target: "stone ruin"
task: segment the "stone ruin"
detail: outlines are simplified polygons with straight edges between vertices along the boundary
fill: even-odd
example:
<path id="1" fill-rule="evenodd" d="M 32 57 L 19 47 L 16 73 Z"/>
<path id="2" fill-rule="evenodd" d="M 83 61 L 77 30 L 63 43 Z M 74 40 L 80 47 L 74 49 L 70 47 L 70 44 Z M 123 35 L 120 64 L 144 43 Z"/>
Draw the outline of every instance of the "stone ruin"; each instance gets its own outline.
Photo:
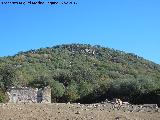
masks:
<path id="1" fill-rule="evenodd" d="M 9 89 L 7 93 L 9 98 L 9 103 L 51 103 L 51 91 L 50 87 L 46 87 L 42 89 L 41 87 L 40 89 L 36 88 L 35 89 L 33 88 L 24 87 L 20 88 L 15 88 L 13 87 Z"/>

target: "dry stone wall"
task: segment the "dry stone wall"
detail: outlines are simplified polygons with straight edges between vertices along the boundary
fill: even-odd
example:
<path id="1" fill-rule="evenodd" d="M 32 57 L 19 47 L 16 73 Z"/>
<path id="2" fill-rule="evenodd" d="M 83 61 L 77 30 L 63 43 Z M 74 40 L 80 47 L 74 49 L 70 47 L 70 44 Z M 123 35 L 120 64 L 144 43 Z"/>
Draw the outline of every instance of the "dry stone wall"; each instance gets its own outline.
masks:
<path id="1" fill-rule="evenodd" d="M 41 89 L 35 88 L 37 89 L 24 87 L 22 88 L 13 88 L 13 87 L 9 89 L 7 93 L 9 97 L 9 103 L 51 103 L 51 89 L 48 87 L 43 88 L 45 89 Z"/>

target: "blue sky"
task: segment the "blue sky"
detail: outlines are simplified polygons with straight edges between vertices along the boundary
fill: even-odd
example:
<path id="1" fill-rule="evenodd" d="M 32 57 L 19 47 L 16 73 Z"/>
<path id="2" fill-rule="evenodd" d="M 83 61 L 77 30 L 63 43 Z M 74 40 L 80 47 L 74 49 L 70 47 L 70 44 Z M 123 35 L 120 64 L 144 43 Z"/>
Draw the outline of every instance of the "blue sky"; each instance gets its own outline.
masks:
<path id="1" fill-rule="evenodd" d="M 75 5 L 20 5 L 0 5 L 0 56 L 4 56 L 13 55 L 20 51 L 24 51 L 44 47 L 48 47 L 56 45 L 74 43 L 79 43 L 97 45 L 113 48 L 125 51 L 130 53 L 134 53 L 145 58 L 160 64 L 160 55 L 159 57 L 160 49 L 160 0 L 74 0 L 79 4 Z M 26 0 L 7 0 L 10 1 L 28 1 Z"/>

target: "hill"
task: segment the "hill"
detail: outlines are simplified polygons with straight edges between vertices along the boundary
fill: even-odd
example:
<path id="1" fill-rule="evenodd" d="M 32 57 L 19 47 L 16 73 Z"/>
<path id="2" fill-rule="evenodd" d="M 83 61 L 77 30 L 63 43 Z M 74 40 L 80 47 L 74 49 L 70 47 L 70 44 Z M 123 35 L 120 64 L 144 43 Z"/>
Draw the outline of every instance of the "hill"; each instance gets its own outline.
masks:
<path id="1" fill-rule="evenodd" d="M 20 52 L 14 56 L 0 57 L 0 101 L 4 102 L 6 99 L 4 92 L 11 86 L 19 87 L 24 86 L 38 87 L 42 87 L 50 85 L 52 89 L 52 102 L 65 102 L 69 101 L 74 102 L 89 103 L 98 102 L 116 97 L 129 101 L 133 103 L 159 103 L 160 99 L 160 65 L 157 64 L 138 56 L 132 53 L 126 53 L 122 51 L 102 47 L 97 45 L 95 46 L 79 44 L 70 44 L 66 45 L 59 45 L 51 47 L 36 49 L 38 50 L 32 50 L 25 52 Z"/>

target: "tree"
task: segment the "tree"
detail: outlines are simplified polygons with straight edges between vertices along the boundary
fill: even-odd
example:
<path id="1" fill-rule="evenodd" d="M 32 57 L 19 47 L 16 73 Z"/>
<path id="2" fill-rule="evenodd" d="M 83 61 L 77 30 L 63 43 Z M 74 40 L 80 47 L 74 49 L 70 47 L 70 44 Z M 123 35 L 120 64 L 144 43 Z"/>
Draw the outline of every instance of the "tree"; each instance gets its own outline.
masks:
<path id="1" fill-rule="evenodd" d="M 12 67 L 14 66 L 8 65 L 4 65 L 6 66 L 2 66 L 0 69 L 0 87 L 5 90 L 13 86 L 13 81 L 14 81 L 16 77 L 15 74 L 16 76 L 15 72 L 15 68 Z"/>
<path id="2" fill-rule="evenodd" d="M 113 98 L 116 97 L 123 99 L 127 99 L 127 100 L 140 93 L 139 88 L 139 83 L 135 80 L 137 79 L 131 78 L 127 78 L 129 79 L 120 79 L 114 80 L 112 81 L 110 86 L 109 89 L 109 97 Z"/>
<path id="3" fill-rule="evenodd" d="M 6 100 L 5 92 L 1 89 L 0 90 L 0 103 L 7 101 Z"/>
<path id="4" fill-rule="evenodd" d="M 79 86 L 79 90 L 80 98 L 82 98 L 90 94 L 93 90 L 93 85 L 92 84 L 85 81 L 84 81 L 82 82 L 81 82 Z"/>
<path id="5" fill-rule="evenodd" d="M 65 94 L 66 101 L 70 101 L 73 102 L 77 100 L 78 98 L 79 100 L 78 87 L 76 84 L 69 84 L 66 89 Z"/>
<path id="6" fill-rule="evenodd" d="M 49 77 L 45 76 L 39 76 L 34 79 L 35 80 L 29 81 L 28 86 L 30 86 L 36 88 L 43 88 L 49 85 L 50 79 Z"/>
<path id="7" fill-rule="evenodd" d="M 137 80 L 139 84 L 139 88 L 142 94 L 144 93 L 148 93 L 157 89 L 158 89 L 159 86 L 158 86 L 156 81 L 152 78 L 147 76 L 139 76 L 137 79 Z"/>
<path id="8" fill-rule="evenodd" d="M 52 96 L 51 94 L 52 98 L 52 102 L 57 102 L 64 101 L 60 98 L 64 95 L 65 89 L 65 85 L 64 87 L 63 83 L 61 83 L 58 81 L 52 80 L 50 84 L 51 88 L 51 92 Z"/>

